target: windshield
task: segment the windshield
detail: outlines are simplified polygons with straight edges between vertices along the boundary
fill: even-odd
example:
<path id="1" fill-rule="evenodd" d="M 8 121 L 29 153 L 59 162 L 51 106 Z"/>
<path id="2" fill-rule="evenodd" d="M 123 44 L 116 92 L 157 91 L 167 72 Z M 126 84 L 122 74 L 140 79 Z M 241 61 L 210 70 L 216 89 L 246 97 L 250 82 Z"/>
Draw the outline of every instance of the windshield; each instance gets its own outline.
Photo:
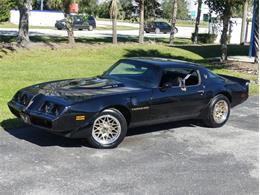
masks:
<path id="1" fill-rule="evenodd" d="M 128 62 L 118 62 L 118 63 L 111 67 L 103 76 L 103 77 L 110 78 L 121 81 L 130 82 L 135 83 L 133 84 L 139 85 L 145 87 L 154 87 L 158 85 L 157 79 L 158 80 L 156 75 L 158 72 L 157 68 L 154 66 L 145 65 Z"/>

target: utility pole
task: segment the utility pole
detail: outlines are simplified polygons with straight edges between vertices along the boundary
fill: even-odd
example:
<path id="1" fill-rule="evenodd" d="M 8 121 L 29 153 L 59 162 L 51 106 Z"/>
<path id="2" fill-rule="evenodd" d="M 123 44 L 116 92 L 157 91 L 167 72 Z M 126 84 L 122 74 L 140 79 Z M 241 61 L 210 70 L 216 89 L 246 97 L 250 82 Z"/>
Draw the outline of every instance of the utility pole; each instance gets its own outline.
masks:
<path id="1" fill-rule="evenodd" d="M 240 40 L 240 44 L 244 44 L 246 42 L 245 38 L 246 39 L 245 35 L 247 19 L 248 3 L 249 0 L 245 0 L 243 7 L 243 13 L 242 22 L 241 29 Z"/>

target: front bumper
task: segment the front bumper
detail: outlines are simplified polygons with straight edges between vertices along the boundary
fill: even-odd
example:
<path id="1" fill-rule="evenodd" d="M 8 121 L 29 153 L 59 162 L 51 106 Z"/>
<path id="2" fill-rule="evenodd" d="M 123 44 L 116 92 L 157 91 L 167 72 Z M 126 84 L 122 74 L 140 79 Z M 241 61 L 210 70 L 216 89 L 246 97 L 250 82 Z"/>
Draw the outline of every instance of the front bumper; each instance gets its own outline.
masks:
<path id="1" fill-rule="evenodd" d="M 13 101 L 9 101 L 11 102 L 8 102 L 8 106 L 11 112 L 17 117 L 22 119 L 25 123 L 48 131 L 49 132 L 66 137 L 73 138 L 86 138 L 89 134 L 89 132 L 91 128 L 91 120 L 83 121 L 76 121 L 74 116 L 78 115 L 74 113 L 70 113 L 59 116 L 58 117 L 54 116 L 47 115 L 43 113 L 36 111 L 26 109 L 26 107 L 20 104 Z"/>

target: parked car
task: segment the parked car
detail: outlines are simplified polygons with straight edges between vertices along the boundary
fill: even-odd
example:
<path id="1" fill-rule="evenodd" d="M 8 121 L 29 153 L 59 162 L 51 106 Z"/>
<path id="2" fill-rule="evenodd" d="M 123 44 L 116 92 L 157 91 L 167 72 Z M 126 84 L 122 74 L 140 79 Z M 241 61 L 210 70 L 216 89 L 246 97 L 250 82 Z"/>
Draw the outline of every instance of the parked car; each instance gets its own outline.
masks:
<path id="1" fill-rule="evenodd" d="M 146 24 L 145 25 L 144 30 L 146 33 L 155 32 L 156 34 L 163 33 L 170 33 L 172 28 L 171 25 L 166 22 L 159 22 L 153 21 L 155 22 L 149 22 Z M 174 33 L 177 33 L 178 31 L 177 27 L 175 27 L 175 29 Z"/>
<path id="2" fill-rule="evenodd" d="M 84 19 L 84 17 L 79 15 L 72 15 L 73 19 L 73 28 L 76 29 L 80 30 L 89 29 L 87 30 L 91 31 L 96 28 L 96 22 L 94 17 L 92 16 L 88 16 L 87 19 Z M 58 30 L 66 29 L 66 21 L 67 20 L 64 19 L 56 21 L 55 26 Z"/>
<path id="3" fill-rule="evenodd" d="M 115 147 L 122 142 L 129 128 L 142 125 L 149 125 L 158 123 L 188 119 L 202 119 L 208 127 L 220 127 L 224 125 L 229 118 L 230 108 L 235 106 L 245 101 L 248 97 L 248 87 L 249 81 L 244 79 L 223 75 L 217 75 L 200 65 L 183 61 L 159 58 L 129 58 L 127 59 L 121 59 L 100 76 L 92 78 L 61 80 L 38 84 L 19 90 L 8 104 L 11 112 L 16 116 L 22 119 L 25 123 L 48 130 L 50 132 L 70 138 L 85 138 L 93 147 L 102 148 L 111 148 Z"/>

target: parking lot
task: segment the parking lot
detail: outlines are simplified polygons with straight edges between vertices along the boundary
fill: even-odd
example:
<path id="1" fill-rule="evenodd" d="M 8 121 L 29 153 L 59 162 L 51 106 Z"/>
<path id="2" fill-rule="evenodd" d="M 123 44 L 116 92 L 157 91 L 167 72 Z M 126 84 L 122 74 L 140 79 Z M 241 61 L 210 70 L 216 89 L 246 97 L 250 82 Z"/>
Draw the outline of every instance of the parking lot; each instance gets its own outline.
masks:
<path id="1" fill-rule="evenodd" d="M 151 194 L 237 194 L 258 194 L 258 133 L 259 126 L 258 121 L 258 97 L 251 97 L 246 102 L 232 110 L 230 119 L 224 127 L 213 129 L 206 128 L 197 121 L 185 121 L 147 127 L 142 127 L 131 130 L 126 138 L 118 148 L 111 150 L 98 150 L 87 147 L 83 141 L 67 139 L 50 134 L 42 130 L 29 127 L 17 129 L 0 129 L 0 194 L 56 194 L 136 194 L 140 195 Z"/>

